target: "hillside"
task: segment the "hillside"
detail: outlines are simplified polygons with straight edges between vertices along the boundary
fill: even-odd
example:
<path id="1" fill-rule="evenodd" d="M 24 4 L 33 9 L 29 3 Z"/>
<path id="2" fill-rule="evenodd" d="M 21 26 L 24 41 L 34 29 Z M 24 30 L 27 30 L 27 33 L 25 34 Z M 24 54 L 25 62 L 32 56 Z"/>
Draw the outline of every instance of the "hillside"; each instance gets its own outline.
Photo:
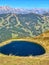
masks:
<path id="1" fill-rule="evenodd" d="M 23 56 L 19 57 L 21 56 L 15 56 L 11 54 L 7 55 L 5 55 L 1 53 L 0 54 L 0 65 L 10 65 L 8 64 L 13 65 L 49 65 L 49 12 L 48 14 L 45 10 L 41 9 L 37 10 L 39 9 L 26 10 L 22 9 L 17 9 L 6 7 L 0 7 L 0 53 L 1 51 L 1 47 L 5 46 L 5 45 L 9 46 L 7 45 L 12 41 L 23 41 L 34 42 L 40 45 L 45 49 L 45 53 L 43 55 L 35 56 L 30 55 L 25 57 Z M 10 48 L 9 49 L 10 51 Z M 4 52 L 4 49 L 3 50 Z"/>
<path id="2" fill-rule="evenodd" d="M 29 37 L 33 37 L 37 36 L 46 31 L 49 30 L 49 17 L 37 14 L 33 13 L 25 14 L 14 14 L 8 13 L 10 14 L 0 14 L 0 42 L 6 41 L 6 40 L 14 38 L 18 38 Z"/>
<path id="3" fill-rule="evenodd" d="M 27 65 L 48 65 L 49 63 L 49 37 L 48 39 L 44 38 L 46 39 L 42 38 L 41 38 L 43 34 L 46 36 L 48 36 L 47 33 L 49 34 L 48 30 L 47 32 L 43 33 L 42 34 L 38 36 L 38 39 L 37 37 L 33 38 L 23 38 L 17 39 L 13 39 L 6 41 L 1 44 L 0 45 L 1 46 L 3 46 L 7 44 L 12 41 L 21 40 L 25 41 L 24 40 L 26 41 L 35 42 L 39 44 L 44 47 L 46 51 L 45 54 L 38 56 L 29 56 L 25 57 L 21 56 L 23 57 L 11 55 L 7 56 L 9 55 L 0 54 L 0 65 L 5 65 L 3 64 L 7 65 L 11 64 L 9 65 L 22 65 L 20 64 Z M 40 37 L 40 38 L 39 39 L 39 37 Z"/>

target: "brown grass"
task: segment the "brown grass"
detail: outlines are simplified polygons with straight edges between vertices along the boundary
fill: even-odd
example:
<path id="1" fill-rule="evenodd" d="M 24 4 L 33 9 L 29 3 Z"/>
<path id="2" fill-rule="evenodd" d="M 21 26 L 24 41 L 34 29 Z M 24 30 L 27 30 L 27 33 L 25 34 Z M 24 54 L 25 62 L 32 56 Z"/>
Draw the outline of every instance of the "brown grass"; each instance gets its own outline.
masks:
<path id="1" fill-rule="evenodd" d="M 0 43 L 0 47 L 1 46 L 5 45 L 12 41 L 19 40 L 26 41 L 35 42 L 41 45 L 45 48 L 46 52 L 45 54 L 38 56 L 29 56 L 25 57 L 15 56 L 9 55 L 9 56 L 1 54 L 0 55 L 0 65 L 49 65 L 49 36 L 47 40 L 46 36 L 42 38 L 41 39 L 41 35 L 39 36 L 35 38 L 28 38 L 30 37 L 25 38 L 21 39 L 23 38 L 19 39 L 12 39 L 4 42 L 3 41 L 1 45 Z M 46 35 L 45 33 L 44 35 Z"/>

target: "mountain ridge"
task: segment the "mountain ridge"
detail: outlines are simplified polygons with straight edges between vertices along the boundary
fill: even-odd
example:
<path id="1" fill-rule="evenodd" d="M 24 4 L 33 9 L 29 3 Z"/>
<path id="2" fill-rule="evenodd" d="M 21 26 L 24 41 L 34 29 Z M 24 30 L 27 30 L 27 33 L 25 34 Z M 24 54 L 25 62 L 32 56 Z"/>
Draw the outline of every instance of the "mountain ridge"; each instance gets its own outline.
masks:
<path id="1" fill-rule="evenodd" d="M 34 13 L 42 15 L 42 14 L 49 13 L 49 9 L 36 8 L 29 9 L 19 8 L 14 8 L 7 6 L 0 6 L 0 14 L 13 13 L 19 14 L 23 14 Z"/>
<path id="2" fill-rule="evenodd" d="M 17 38 L 30 37 L 35 37 L 39 35 L 48 30 L 49 30 L 49 17 L 45 16 L 42 16 L 38 14 L 33 13 L 25 14 L 15 14 L 9 13 L 11 14 L 0 14 L 0 42 L 2 42 L 9 39 L 13 38 Z"/>

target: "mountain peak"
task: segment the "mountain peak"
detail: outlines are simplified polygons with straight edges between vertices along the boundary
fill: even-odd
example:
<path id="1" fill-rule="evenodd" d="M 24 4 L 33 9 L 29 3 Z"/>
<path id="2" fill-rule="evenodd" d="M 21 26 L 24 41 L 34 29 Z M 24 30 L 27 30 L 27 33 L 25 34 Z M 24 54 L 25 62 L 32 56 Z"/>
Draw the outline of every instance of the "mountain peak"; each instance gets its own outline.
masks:
<path id="1" fill-rule="evenodd" d="M 49 9 L 36 8 L 30 9 L 18 8 L 14 8 L 7 6 L 0 6 L 0 14 L 8 13 L 12 13 L 21 14 L 26 14 L 30 13 L 41 14 L 48 13 L 49 11 Z"/>

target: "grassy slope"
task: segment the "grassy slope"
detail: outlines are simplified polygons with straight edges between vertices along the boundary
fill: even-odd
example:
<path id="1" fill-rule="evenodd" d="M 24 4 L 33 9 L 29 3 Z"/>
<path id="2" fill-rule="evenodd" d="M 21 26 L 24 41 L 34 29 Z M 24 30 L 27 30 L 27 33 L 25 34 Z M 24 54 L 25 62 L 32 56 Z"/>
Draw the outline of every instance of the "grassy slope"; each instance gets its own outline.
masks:
<path id="1" fill-rule="evenodd" d="M 13 41 L 14 40 L 23 40 L 28 41 L 28 40 L 32 42 L 36 42 L 41 45 L 45 48 L 46 52 L 44 55 L 36 56 L 37 57 L 30 56 L 26 57 L 12 56 L 11 55 L 7 56 L 2 54 L 0 54 L 0 65 L 10 65 L 8 64 L 13 65 L 49 65 L 49 36 L 46 34 L 49 34 L 49 32 L 46 32 L 41 35 L 35 38 L 29 38 L 17 39 L 13 39 L 6 41 L 1 44 L 0 45 L 1 46 L 2 46 L 8 43 L 9 42 Z M 42 38 L 42 36 L 43 36 L 43 37 Z"/>
<path id="2" fill-rule="evenodd" d="M 49 17 L 45 16 L 38 15 L 38 14 L 31 13 L 29 14 L 18 14 L 20 15 L 14 14 L 0 14 L 0 42 L 2 42 L 8 40 L 12 38 L 16 38 L 27 37 L 34 37 L 39 35 L 47 30 L 49 30 Z"/>
<path id="3" fill-rule="evenodd" d="M 0 27 L 1 29 L 0 29 L 0 36 L 1 36 L 1 39 L 0 40 L 2 41 L 2 38 L 3 38 L 3 41 L 4 39 L 7 39 L 7 38 L 11 40 L 10 40 L 0 43 L 0 46 L 2 46 L 8 44 L 10 42 L 15 40 L 25 40 L 25 41 L 28 41 L 28 40 L 32 42 L 37 42 L 39 44 L 42 45 L 45 49 L 46 50 L 46 53 L 44 55 L 41 55 L 41 56 L 36 56 L 36 57 L 33 57 L 33 56 L 28 56 L 28 57 L 11 56 L 10 54 L 9 56 L 3 55 L 3 54 L 0 54 L 0 65 L 49 65 L 49 36 L 48 36 L 49 35 L 49 31 L 44 33 L 36 37 L 36 38 L 30 38 L 26 36 L 26 38 L 23 38 L 23 39 L 19 38 L 18 39 L 17 38 L 15 39 L 15 37 L 17 37 L 18 36 L 19 37 L 21 35 L 22 38 L 22 34 L 19 33 L 19 34 L 16 35 L 16 34 L 12 33 L 12 35 L 11 35 L 11 32 L 9 31 L 9 29 L 11 30 L 11 29 L 10 29 L 11 27 L 9 27 L 8 22 L 11 23 L 12 21 L 9 21 L 9 19 L 14 20 L 10 18 L 14 16 L 15 17 L 15 15 L 13 14 L 11 15 L 11 14 L 8 14 L 7 16 L 5 14 L 4 17 L 2 17 L 3 15 L 2 16 L 0 15 L 1 17 L 0 17 L 0 25 L 1 27 Z M 44 31 L 49 29 L 49 18 L 46 17 L 44 16 L 44 17 L 42 17 L 42 21 L 40 16 L 35 17 L 36 15 L 35 16 L 31 16 L 34 17 L 34 18 L 31 18 L 31 20 L 34 19 L 34 21 L 31 23 L 32 24 L 33 22 L 35 22 L 36 25 L 36 22 L 35 21 L 37 21 L 38 23 L 37 23 L 37 27 L 34 25 L 35 30 L 33 30 L 33 32 L 36 32 L 35 35 L 36 36 L 36 33 L 40 32 L 41 30 L 40 28 L 42 27 L 42 30 L 44 32 Z M 26 29 L 26 28 L 24 28 L 24 25 L 25 23 L 23 25 L 22 24 L 20 24 L 20 21 L 18 19 L 16 15 L 16 19 L 17 19 L 16 21 L 18 24 L 16 24 L 16 28 L 15 28 L 15 23 L 13 23 L 12 25 L 10 24 L 13 28 L 12 28 L 12 32 L 14 31 L 15 32 L 15 29 L 17 28 L 18 31 L 20 32 L 22 32 L 22 31 L 19 31 L 20 28 L 25 32 L 25 34 L 23 33 L 25 35 L 26 34 L 27 36 L 28 32 L 29 32 L 29 35 L 28 36 L 32 37 L 33 35 L 32 35 L 32 31 L 30 31 L 28 28 Z M 26 17 L 28 18 L 27 20 L 29 21 L 29 23 L 27 23 L 28 26 L 27 27 L 33 26 L 31 25 L 29 26 L 28 24 L 30 23 L 29 19 L 31 17 L 25 16 L 25 20 L 26 20 Z M 35 20 L 35 18 L 38 20 Z M 20 25 L 20 27 L 17 26 Z M 41 26 L 39 29 L 39 26 Z M 31 27 L 31 30 L 33 27 Z M 5 34 L 2 36 L 2 34 Z M 11 39 L 11 38 L 14 38 L 14 39 Z M 22 17 L 24 17 L 21 15 Z M 6 30 L 4 31 L 4 29 Z M 22 28 L 21 25 L 22 25 Z M 4 19 L 4 18 L 6 18 Z M 5 19 L 7 19 L 5 20 Z M 22 20 L 20 19 L 20 20 Z M 3 20 L 1 21 L 1 20 Z M 21 21 L 21 22 L 23 22 Z M 26 22 L 28 22 L 26 21 Z M 28 30 L 28 32 L 27 31 Z M 13 36 L 15 36 L 13 37 Z M 6 17 L 7 17 L 7 18 Z M 38 18 L 38 19 L 37 18 Z M 24 21 L 24 20 L 23 21 Z M 6 21 L 6 22 L 5 21 Z M 6 23 L 7 22 L 7 23 Z M 26 26 L 25 27 L 26 27 Z M 17 27 L 18 27 L 18 28 Z M 9 29 L 8 29 L 9 28 Z M 9 33 L 9 34 L 8 34 Z M 7 35 L 6 34 L 7 34 Z M 7 35 L 8 35 L 8 36 Z M 19 36 L 18 35 L 19 35 Z M 7 37 L 6 36 L 7 36 Z M 24 36 L 25 37 L 25 36 Z"/>

